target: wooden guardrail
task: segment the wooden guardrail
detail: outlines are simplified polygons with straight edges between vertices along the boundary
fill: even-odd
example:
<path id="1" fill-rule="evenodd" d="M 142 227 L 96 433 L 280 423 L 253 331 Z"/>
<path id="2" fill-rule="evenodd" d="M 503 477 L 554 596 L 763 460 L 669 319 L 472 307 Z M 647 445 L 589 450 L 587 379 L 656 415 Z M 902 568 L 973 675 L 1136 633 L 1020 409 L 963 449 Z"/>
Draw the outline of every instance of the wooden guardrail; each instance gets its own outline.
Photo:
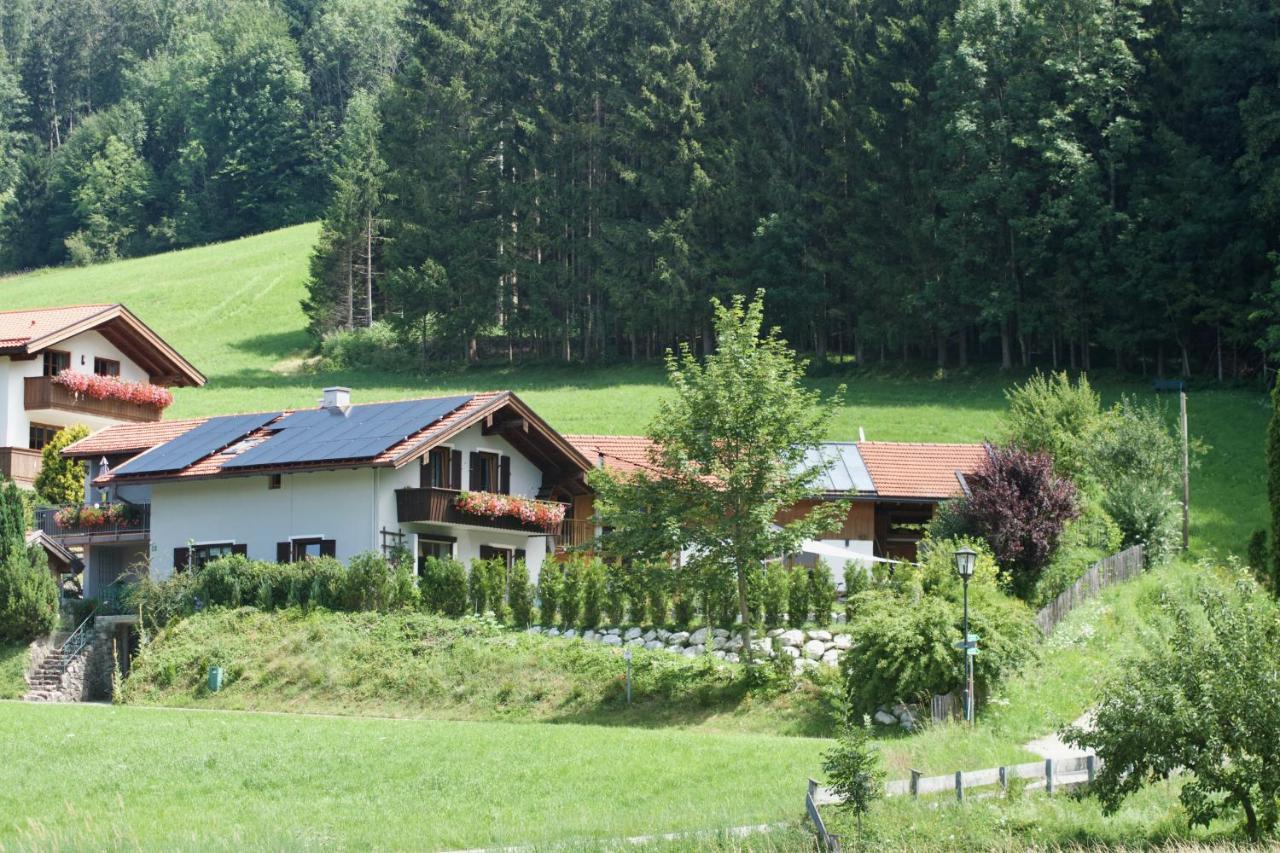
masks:
<path id="1" fill-rule="evenodd" d="M 1107 557 L 1094 564 L 1085 574 L 1036 614 L 1035 622 L 1046 636 L 1077 606 L 1097 596 L 1102 589 L 1135 577 L 1141 573 L 1144 567 L 1144 553 L 1142 544 L 1130 548 Z"/>

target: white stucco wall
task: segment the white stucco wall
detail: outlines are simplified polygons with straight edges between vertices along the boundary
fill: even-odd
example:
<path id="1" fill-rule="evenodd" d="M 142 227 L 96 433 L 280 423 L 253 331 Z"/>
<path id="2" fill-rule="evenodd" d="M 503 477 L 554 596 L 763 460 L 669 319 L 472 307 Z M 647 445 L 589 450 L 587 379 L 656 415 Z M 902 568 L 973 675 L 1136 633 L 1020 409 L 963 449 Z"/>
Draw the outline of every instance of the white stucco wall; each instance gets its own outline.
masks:
<path id="1" fill-rule="evenodd" d="M 33 360 L 15 361 L 6 356 L 0 358 L 0 446 L 27 448 L 29 443 L 29 429 L 31 421 L 24 407 L 24 378 L 43 375 L 43 357 L 38 355 Z M 71 354 L 70 366 L 73 371 L 88 374 L 93 373 L 94 357 L 118 360 L 121 366 L 120 378 L 131 381 L 149 381 L 148 374 L 96 331 L 83 332 L 52 348 L 67 351 Z M 82 424 L 95 431 L 119 422 L 117 420 L 58 410 L 46 410 L 38 413 L 36 419 L 38 423 L 61 427 Z"/>

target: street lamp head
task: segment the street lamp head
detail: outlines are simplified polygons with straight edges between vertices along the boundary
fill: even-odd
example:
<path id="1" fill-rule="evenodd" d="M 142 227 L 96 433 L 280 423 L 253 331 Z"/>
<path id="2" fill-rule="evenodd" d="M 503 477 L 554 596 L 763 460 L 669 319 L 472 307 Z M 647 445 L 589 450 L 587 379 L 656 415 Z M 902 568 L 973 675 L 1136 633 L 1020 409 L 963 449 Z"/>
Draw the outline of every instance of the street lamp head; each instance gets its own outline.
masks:
<path id="1" fill-rule="evenodd" d="M 956 570 L 961 579 L 967 582 L 973 575 L 975 570 L 977 554 L 975 551 L 967 547 L 962 547 L 955 551 L 954 555 Z"/>

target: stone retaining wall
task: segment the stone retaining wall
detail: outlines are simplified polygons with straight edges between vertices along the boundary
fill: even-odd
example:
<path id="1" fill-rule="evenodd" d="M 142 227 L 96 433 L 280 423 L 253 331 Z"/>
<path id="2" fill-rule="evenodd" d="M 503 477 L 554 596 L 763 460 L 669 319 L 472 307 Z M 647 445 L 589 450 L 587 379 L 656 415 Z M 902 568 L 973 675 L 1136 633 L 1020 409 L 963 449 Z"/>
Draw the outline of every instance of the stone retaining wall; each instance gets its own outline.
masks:
<path id="1" fill-rule="evenodd" d="M 544 628 L 535 626 L 527 629 L 527 633 L 556 638 L 575 639 L 611 646 L 624 646 L 658 650 L 693 657 L 709 651 L 716 658 L 730 662 L 738 662 L 742 659 L 743 642 L 740 634 L 721 628 L 699 628 L 692 632 L 650 627 L 583 629 Z M 773 629 L 752 643 L 755 658 L 770 658 L 780 654 L 793 658 L 796 672 L 810 667 L 838 665 L 842 653 L 850 648 L 851 638 L 846 634 L 833 634 L 826 630 Z"/>

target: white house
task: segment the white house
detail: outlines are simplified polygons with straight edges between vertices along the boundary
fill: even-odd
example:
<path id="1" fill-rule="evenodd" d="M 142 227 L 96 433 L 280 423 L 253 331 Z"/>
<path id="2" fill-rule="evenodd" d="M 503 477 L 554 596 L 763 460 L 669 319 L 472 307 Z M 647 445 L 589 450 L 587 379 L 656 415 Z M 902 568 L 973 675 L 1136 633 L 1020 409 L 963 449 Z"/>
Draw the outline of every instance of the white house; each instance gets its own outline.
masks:
<path id="1" fill-rule="evenodd" d="M 427 557 L 525 559 L 533 579 L 546 555 L 560 545 L 585 541 L 594 535 L 591 491 L 585 479 L 592 464 L 510 391 L 352 406 L 348 388 L 328 388 L 320 408 L 222 417 L 150 425 L 128 425 L 110 428 L 70 446 L 65 455 L 86 460 L 92 487 L 107 498 L 148 505 L 146 537 L 120 561 L 96 562 L 91 548 L 86 593 L 90 594 L 135 567 L 158 580 L 226 554 L 243 554 L 253 559 L 292 561 L 327 555 L 346 561 L 360 552 L 406 549 L 419 565 Z"/>
<path id="2" fill-rule="evenodd" d="M 60 429 L 80 423 L 95 431 L 118 423 L 159 421 L 163 406 L 146 401 L 147 386 L 202 386 L 206 378 L 124 306 L 117 304 L 0 311 L 0 477 L 30 486 L 40 470 L 41 450 Z M 94 377 L 101 397 L 75 391 L 77 378 L 84 381 Z"/>

